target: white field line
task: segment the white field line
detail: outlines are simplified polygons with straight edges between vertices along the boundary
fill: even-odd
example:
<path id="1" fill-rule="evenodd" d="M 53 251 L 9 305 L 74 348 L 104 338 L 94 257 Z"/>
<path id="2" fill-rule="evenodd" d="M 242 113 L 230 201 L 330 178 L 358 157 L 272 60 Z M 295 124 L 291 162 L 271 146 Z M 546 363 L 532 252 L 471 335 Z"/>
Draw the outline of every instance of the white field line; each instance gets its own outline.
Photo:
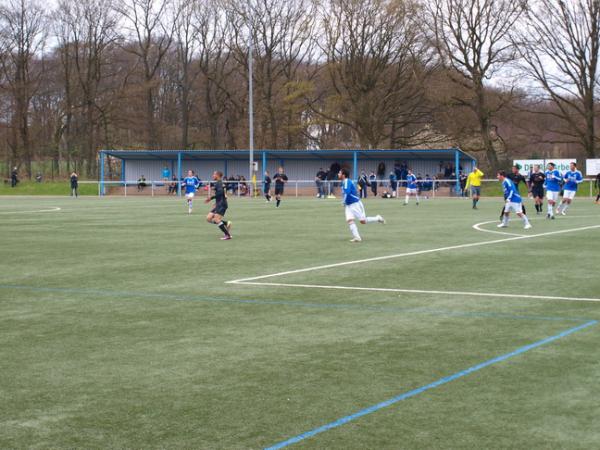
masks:
<path id="1" fill-rule="evenodd" d="M 600 302 L 600 298 L 582 298 L 572 297 L 535 295 L 519 294 L 493 293 L 458 291 L 421 290 L 409 289 L 387 288 L 354 287 L 350 286 L 298 284 L 266 282 L 242 282 L 238 284 L 265 286 L 288 287 L 316 288 L 321 289 L 355 290 L 364 291 L 402 293 L 425 294 L 460 296 L 495 297 L 509 298 L 551 300 L 559 300 L 589 302 Z"/>
<path id="2" fill-rule="evenodd" d="M 475 230 L 488 233 L 504 235 L 525 237 L 528 235 L 524 235 L 515 233 L 505 232 L 494 230 L 490 230 L 482 228 L 480 228 L 481 226 L 486 225 L 492 223 L 498 223 L 497 219 L 496 221 L 489 221 L 478 223 L 472 226 Z"/>
<path id="3" fill-rule="evenodd" d="M 489 230 L 481 227 L 488 224 L 495 223 L 499 223 L 498 219 L 491 221 L 481 222 L 472 226 L 475 230 L 488 233 L 504 235 L 513 236 L 528 236 L 526 235 L 520 234 L 493 230 Z M 578 215 L 576 216 L 571 216 L 561 217 L 561 221 L 565 219 L 577 218 L 594 217 L 600 217 L 597 215 Z M 530 221 L 535 220 L 546 220 L 544 216 L 544 219 L 543 219 L 535 216 L 529 219 Z M 516 222 L 518 219 L 510 219 L 510 222 Z"/>
<path id="4" fill-rule="evenodd" d="M 533 238 L 574 232 L 600 228 L 600 225 L 589 226 L 536 234 L 528 235 L 522 235 L 501 239 L 464 244 L 417 251 L 389 255 L 363 259 L 330 264 L 299 269 L 258 276 L 227 281 L 228 284 L 243 284 L 252 281 L 281 276 L 326 269 L 368 262 L 379 261 L 403 257 L 420 255 L 458 249 L 475 247 Z"/>
<path id="5" fill-rule="evenodd" d="M 0 214 L 24 214 L 35 213 L 54 212 L 59 211 L 62 209 L 59 207 L 53 207 L 49 209 L 32 210 L 28 211 L 14 211 L 0 212 Z"/>

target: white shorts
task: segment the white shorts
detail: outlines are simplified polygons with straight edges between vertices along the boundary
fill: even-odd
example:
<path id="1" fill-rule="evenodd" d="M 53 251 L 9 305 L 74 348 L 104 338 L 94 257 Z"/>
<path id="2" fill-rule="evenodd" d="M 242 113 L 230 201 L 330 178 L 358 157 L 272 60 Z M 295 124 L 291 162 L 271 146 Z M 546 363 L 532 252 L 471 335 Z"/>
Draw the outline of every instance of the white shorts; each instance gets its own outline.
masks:
<path id="1" fill-rule="evenodd" d="M 564 190 L 563 193 L 563 199 L 568 199 L 572 200 L 575 196 L 576 195 L 576 191 L 570 190 Z"/>
<path id="2" fill-rule="evenodd" d="M 512 211 L 516 213 L 522 213 L 522 203 L 509 202 L 505 202 L 504 212 L 507 213 Z"/>
<path id="3" fill-rule="evenodd" d="M 366 214 L 362 202 L 358 201 L 350 205 L 345 205 L 345 216 L 347 221 L 355 219 L 361 221 L 366 220 Z"/>
<path id="4" fill-rule="evenodd" d="M 195 195 L 193 192 L 191 193 L 186 193 L 185 196 L 187 199 L 193 199 Z"/>
<path id="5" fill-rule="evenodd" d="M 558 200 L 559 192 L 557 191 L 546 191 L 546 198 L 555 202 Z"/>
<path id="6" fill-rule="evenodd" d="M 407 188 L 406 190 L 406 194 L 417 194 L 418 192 L 416 188 Z"/>

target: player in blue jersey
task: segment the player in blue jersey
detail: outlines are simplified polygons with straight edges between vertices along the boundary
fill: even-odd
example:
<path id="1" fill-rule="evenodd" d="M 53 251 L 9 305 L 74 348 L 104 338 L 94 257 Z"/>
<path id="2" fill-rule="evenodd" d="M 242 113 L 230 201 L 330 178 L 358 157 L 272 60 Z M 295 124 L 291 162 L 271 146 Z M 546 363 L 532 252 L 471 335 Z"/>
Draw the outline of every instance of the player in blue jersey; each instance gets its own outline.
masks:
<path id="1" fill-rule="evenodd" d="M 353 237 L 350 242 L 362 242 L 355 220 L 356 219 L 362 224 L 377 222 L 385 224 L 384 218 L 380 215 L 372 217 L 367 217 L 362 203 L 358 194 L 358 191 L 355 184 L 349 178 L 349 173 L 348 169 L 343 168 L 339 171 L 338 176 L 341 181 L 341 185 L 343 197 L 343 203 L 345 207 L 345 213 L 346 219 Z"/>
<path id="2" fill-rule="evenodd" d="M 182 181 L 182 186 L 185 190 L 185 195 L 188 207 L 188 214 L 192 214 L 193 204 L 193 200 L 195 193 L 201 183 L 199 181 L 192 170 L 188 170 L 186 178 Z"/>
<path id="3" fill-rule="evenodd" d="M 562 215 L 566 215 L 566 211 L 569 207 L 576 194 L 578 186 L 583 180 L 582 173 L 578 170 L 575 162 L 570 162 L 570 170 L 565 173 L 564 178 L 565 183 L 563 189 L 563 197 L 561 203 L 557 209 L 557 213 Z"/>
<path id="4" fill-rule="evenodd" d="M 547 210 L 548 208 L 547 218 L 554 219 L 554 206 L 557 202 L 558 198 L 561 188 L 562 177 L 559 171 L 555 167 L 554 163 L 551 162 L 547 164 L 547 169 L 545 173 L 545 179 L 546 197 L 548 201 Z"/>
<path id="5" fill-rule="evenodd" d="M 500 228 L 508 227 L 510 212 L 513 211 L 523 220 L 525 229 L 528 229 L 532 227 L 527 217 L 523 212 L 522 203 L 522 199 L 516 186 L 510 179 L 508 179 L 504 170 L 497 171 L 497 178 L 502 184 L 505 202 L 504 213 L 502 221 L 498 226 Z"/>
<path id="6" fill-rule="evenodd" d="M 414 195 L 416 199 L 416 205 L 419 206 L 419 201 L 417 181 L 416 177 L 413 173 L 411 169 L 409 169 L 406 178 L 406 182 L 407 184 L 405 197 L 404 206 L 408 205 L 409 198 Z"/>

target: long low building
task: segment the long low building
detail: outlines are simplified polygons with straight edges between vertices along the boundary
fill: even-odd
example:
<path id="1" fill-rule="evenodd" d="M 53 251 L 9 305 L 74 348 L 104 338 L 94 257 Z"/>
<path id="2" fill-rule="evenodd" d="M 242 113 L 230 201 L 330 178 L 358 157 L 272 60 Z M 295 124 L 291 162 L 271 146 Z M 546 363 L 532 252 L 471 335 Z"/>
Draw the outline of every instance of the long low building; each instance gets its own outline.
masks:
<path id="1" fill-rule="evenodd" d="M 327 171 L 334 163 L 349 168 L 354 179 L 357 179 L 361 171 L 377 173 L 382 162 L 385 167 L 384 178 L 396 167 L 405 164 L 416 174 L 436 176 L 447 164 L 469 172 L 476 163 L 475 158 L 458 148 L 428 150 L 414 149 L 387 150 L 383 149 L 365 150 L 361 149 L 349 150 L 257 150 L 253 152 L 257 180 L 262 180 L 265 169 L 273 174 L 282 166 L 290 180 L 313 180 L 320 167 Z M 248 178 L 250 173 L 250 150 L 100 150 L 99 155 L 101 192 L 104 192 L 104 183 L 106 179 L 106 159 L 110 157 L 121 161 L 120 182 L 135 182 L 142 174 L 149 182 L 162 180 L 165 167 L 179 179 L 185 176 L 188 170 L 192 170 L 203 180 L 209 179 L 213 171 L 220 170 L 228 177 L 243 176 Z M 460 170 L 452 170 L 457 184 Z"/>

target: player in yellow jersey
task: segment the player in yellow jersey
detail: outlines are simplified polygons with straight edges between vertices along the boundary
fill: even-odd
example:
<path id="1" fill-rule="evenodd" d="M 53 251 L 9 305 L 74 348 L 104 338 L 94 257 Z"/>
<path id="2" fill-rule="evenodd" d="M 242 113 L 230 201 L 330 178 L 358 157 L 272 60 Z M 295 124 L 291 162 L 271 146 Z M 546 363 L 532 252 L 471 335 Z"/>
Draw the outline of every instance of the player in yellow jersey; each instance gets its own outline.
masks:
<path id="1" fill-rule="evenodd" d="M 477 204 L 479 200 L 481 193 L 481 181 L 485 173 L 481 172 L 475 165 L 472 172 L 468 175 L 465 187 L 466 191 L 470 186 L 471 191 L 472 203 L 472 208 L 477 210 Z"/>

